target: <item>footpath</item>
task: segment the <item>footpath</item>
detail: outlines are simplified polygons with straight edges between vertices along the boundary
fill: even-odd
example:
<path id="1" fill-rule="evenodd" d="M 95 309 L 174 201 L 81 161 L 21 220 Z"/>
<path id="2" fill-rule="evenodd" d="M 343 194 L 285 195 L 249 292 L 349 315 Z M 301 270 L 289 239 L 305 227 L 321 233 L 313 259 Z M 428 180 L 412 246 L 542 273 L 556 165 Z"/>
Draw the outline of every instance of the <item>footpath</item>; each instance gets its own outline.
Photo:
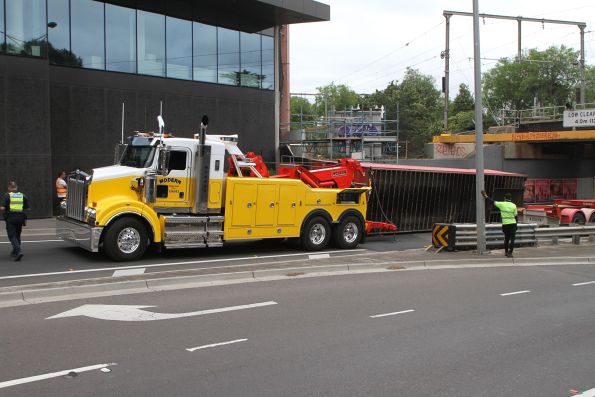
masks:
<path id="1" fill-rule="evenodd" d="M 562 240 L 556 245 L 544 241 L 534 247 L 516 247 L 513 258 L 505 257 L 502 249 L 494 249 L 480 256 L 476 251 L 434 252 L 434 250 L 415 249 L 411 250 L 378 252 L 369 251 L 335 256 L 323 253 L 307 253 L 299 259 L 291 260 L 282 257 L 277 261 L 258 262 L 254 261 L 244 266 L 236 266 L 170 271 L 119 277 L 106 277 L 17 286 L 0 288 L 0 307 L 12 306 L 44 302 L 126 294 L 218 285 L 331 275 L 338 275 L 377 272 L 412 271 L 438 269 L 515 266 L 576 265 L 595 265 L 595 242 L 583 238 L 580 245 L 574 245 L 568 240 Z M 23 230 L 23 235 L 48 234 L 54 226 L 54 219 L 29 220 L 27 228 Z M 114 265 L 119 269 L 134 264 L 120 263 Z M 0 236 L 6 235 L 3 229 Z"/>

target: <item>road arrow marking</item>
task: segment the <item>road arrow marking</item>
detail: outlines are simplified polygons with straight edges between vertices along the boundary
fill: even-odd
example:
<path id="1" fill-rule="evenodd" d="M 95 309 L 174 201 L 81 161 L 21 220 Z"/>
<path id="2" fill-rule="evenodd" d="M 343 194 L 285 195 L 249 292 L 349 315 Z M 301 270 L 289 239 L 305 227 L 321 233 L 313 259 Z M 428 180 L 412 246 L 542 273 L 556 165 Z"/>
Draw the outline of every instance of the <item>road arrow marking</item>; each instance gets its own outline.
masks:
<path id="1" fill-rule="evenodd" d="M 101 370 L 110 366 L 118 365 L 115 363 L 108 363 L 104 364 L 100 364 L 84 367 L 71 369 L 40 375 L 33 376 L 25 378 L 18 379 L 2 382 L 0 382 L 0 389 L 4 388 L 32 382 L 54 378 L 58 377 L 65 376 L 71 373 L 78 373 L 90 371 L 99 369 Z"/>
<path id="2" fill-rule="evenodd" d="M 98 319 L 114 321 L 152 321 L 181 318 L 195 316 L 232 311 L 261 307 L 265 306 L 276 305 L 277 303 L 272 301 L 258 303 L 228 307 L 183 313 L 158 313 L 142 310 L 144 308 L 155 307 L 153 306 L 131 305 L 99 305 L 89 304 L 46 318 L 50 319 L 80 316 L 85 316 Z"/>

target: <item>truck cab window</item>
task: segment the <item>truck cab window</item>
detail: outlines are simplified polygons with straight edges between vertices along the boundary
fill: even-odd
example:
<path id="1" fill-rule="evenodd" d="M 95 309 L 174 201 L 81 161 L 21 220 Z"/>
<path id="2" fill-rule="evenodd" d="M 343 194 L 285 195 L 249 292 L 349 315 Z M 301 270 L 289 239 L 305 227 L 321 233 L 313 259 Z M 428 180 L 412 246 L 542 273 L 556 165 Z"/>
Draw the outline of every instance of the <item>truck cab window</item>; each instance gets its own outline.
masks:
<path id="1" fill-rule="evenodd" d="M 186 151 L 176 151 L 174 150 L 170 152 L 170 156 L 168 169 L 169 171 L 176 170 L 185 170 L 186 168 L 186 163 L 187 155 Z"/>
<path id="2" fill-rule="evenodd" d="M 127 146 L 122 156 L 120 161 L 120 165 L 139 168 L 145 168 L 150 166 L 153 160 L 155 152 L 155 148 L 151 146 L 137 146 L 133 144 Z"/>

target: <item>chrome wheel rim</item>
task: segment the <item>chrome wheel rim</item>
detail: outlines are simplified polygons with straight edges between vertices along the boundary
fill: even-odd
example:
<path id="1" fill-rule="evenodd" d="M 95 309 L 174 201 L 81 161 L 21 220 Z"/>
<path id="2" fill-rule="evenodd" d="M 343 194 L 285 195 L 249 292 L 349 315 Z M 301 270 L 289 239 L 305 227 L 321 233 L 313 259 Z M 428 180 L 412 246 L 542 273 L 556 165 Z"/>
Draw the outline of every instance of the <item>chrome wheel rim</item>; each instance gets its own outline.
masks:
<path id="1" fill-rule="evenodd" d="M 348 222 L 343 230 L 343 238 L 346 243 L 352 243 L 356 241 L 359 233 L 358 226 L 353 222 Z"/>
<path id="2" fill-rule="evenodd" d="M 122 252 L 128 254 L 132 253 L 136 251 L 140 245 L 140 233 L 136 229 L 129 227 L 122 229 L 118 235 L 117 241 L 118 249 Z"/>
<path id="3" fill-rule="evenodd" d="M 318 245 L 319 245 L 325 240 L 326 236 L 326 228 L 321 224 L 314 224 L 310 231 L 310 239 L 313 244 Z"/>

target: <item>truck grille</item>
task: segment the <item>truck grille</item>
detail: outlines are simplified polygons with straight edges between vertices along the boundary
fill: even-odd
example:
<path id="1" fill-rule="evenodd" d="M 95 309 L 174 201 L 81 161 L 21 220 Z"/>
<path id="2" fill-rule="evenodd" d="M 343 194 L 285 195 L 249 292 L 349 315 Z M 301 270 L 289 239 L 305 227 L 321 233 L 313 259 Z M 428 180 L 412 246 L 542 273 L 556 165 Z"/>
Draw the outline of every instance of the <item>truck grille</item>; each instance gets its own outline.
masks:
<path id="1" fill-rule="evenodd" d="M 67 203 L 66 210 L 66 215 L 67 217 L 81 221 L 85 221 L 85 207 L 87 203 L 88 187 L 91 179 L 89 175 L 82 171 L 77 170 L 68 176 L 67 181 L 68 188 L 66 202 Z"/>

